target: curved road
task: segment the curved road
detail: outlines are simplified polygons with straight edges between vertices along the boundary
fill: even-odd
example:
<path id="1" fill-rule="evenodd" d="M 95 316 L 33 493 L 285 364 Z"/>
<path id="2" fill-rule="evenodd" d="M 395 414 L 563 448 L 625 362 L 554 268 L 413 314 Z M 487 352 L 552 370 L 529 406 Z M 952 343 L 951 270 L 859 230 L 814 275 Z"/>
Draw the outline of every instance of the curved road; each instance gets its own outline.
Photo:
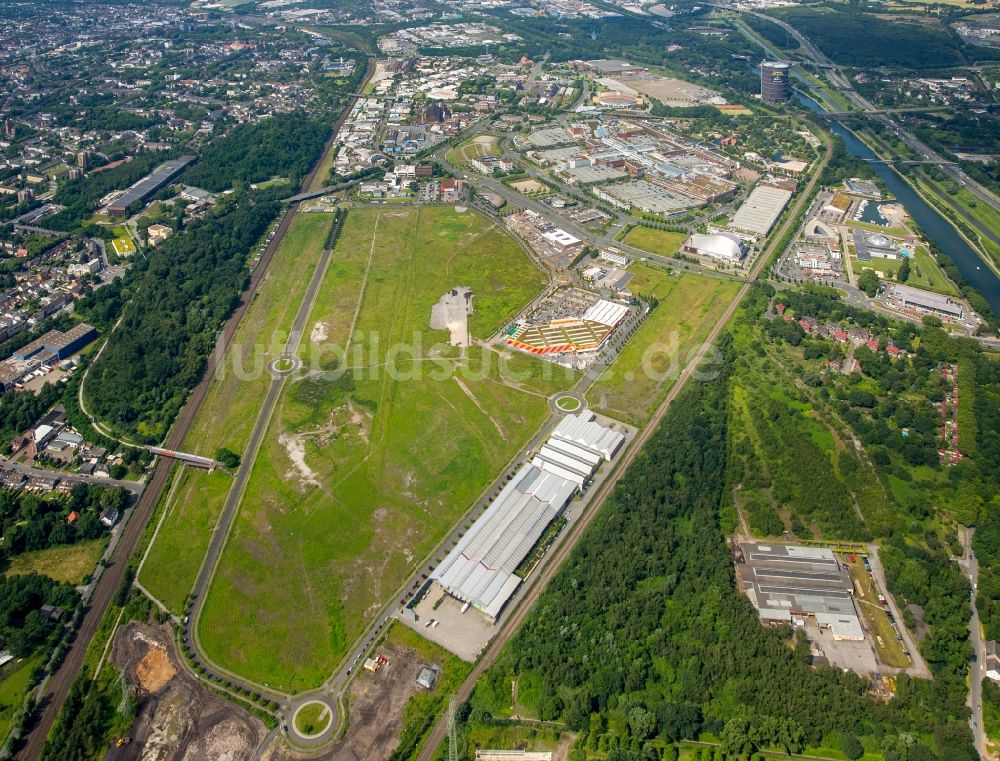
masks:
<path id="1" fill-rule="evenodd" d="M 503 647 L 524 621 L 551 579 L 556 573 L 631 463 L 659 425 L 670 405 L 685 387 L 688 380 L 693 374 L 690 370 L 698 366 L 740 304 L 753 283 L 775 253 L 778 244 L 792 225 L 797 223 L 798 216 L 805 202 L 810 196 L 832 154 L 832 142 L 827 138 L 825 142 L 826 154 L 780 228 L 772 234 L 770 243 L 760 255 L 748 278 L 717 322 L 696 355 L 691 359 L 650 420 L 618 462 L 588 504 L 578 520 L 570 526 L 566 539 L 558 545 L 544 565 L 536 582 L 523 596 L 512 601 L 513 609 L 500 623 L 498 632 L 454 696 L 459 703 L 468 699 L 479 677 L 495 662 Z M 418 761 L 433 761 L 439 747 L 446 737 L 448 726 L 447 715 L 441 715 L 435 723 L 418 756 Z"/>
<path id="2" fill-rule="evenodd" d="M 139 542 L 167 481 L 174 462 L 159 458 L 147 486 L 123 528 L 121 538 L 109 560 L 109 564 L 95 586 L 91 599 L 75 638 L 62 664 L 47 682 L 38 702 L 42 707 L 40 716 L 25 736 L 26 742 L 15 757 L 24 761 L 39 759 L 48 734 L 82 665 L 87 648 L 96 631 L 105 611 L 122 580 L 128 561 Z M 203 401 L 216 368 L 218 352 L 213 352 L 208 359 L 202 379 L 192 391 L 165 443 L 168 448 L 177 449 L 186 436 Z M 239 306 L 224 327 L 220 339 L 224 346 L 230 342 L 243 315 L 264 275 L 279 241 L 289 226 L 292 215 L 290 210 L 285 215 L 255 272 Z"/>
<path id="3" fill-rule="evenodd" d="M 292 369 L 286 372 L 271 371 L 272 377 L 233 483 L 227 497 L 193 590 L 191 604 L 184 633 L 185 641 L 189 641 L 196 650 L 200 659 L 219 673 L 238 683 L 251 684 L 213 663 L 206 655 L 199 640 L 197 622 L 203 609 L 206 597 L 245 488 L 253 467 L 255 460 L 286 378 L 296 371 Z M 325 275 L 333 247 L 328 245 L 323 251 L 300 305 L 282 355 L 291 357 L 297 351 L 303 329 Z M 283 699 L 289 696 L 260 685 L 251 685 L 256 689 L 270 693 Z"/>
<path id="4" fill-rule="evenodd" d="M 851 84 L 848 77 L 838 71 L 838 66 L 827 57 L 806 37 L 789 23 L 768 14 L 738 8 L 723 4 L 709 3 L 714 7 L 721 9 L 743 13 L 763 19 L 778 25 L 796 40 L 807 58 L 814 64 L 824 70 L 833 87 L 840 92 L 862 112 L 894 131 L 905 144 L 919 155 L 935 163 L 941 162 L 940 166 L 942 171 L 954 180 L 962 184 L 981 201 L 1000 211 L 1000 198 L 967 175 L 960 168 L 948 162 L 916 137 L 904 129 L 895 121 L 858 93 Z"/>
<path id="5" fill-rule="evenodd" d="M 128 562 L 139 542 L 167 483 L 174 462 L 159 457 L 143 493 L 122 529 L 121 537 L 94 589 L 81 623 L 62 663 L 46 683 L 37 700 L 41 710 L 36 720 L 21 738 L 21 747 L 14 757 L 23 761 L 33 761 L 41 757 L 46 739 L 82 665 L 86 651 L 114 594 L 121 582 Z M 227 347 L 264 276 L 277 248 L 290 226 L 295 210 L 294 205 L 285 212 L 255 270 L 239 305 L 226 323 L 218 339 L 218 346 Z M 202 378 L 189 395 L 164 444 L 167 449 L 178 449 L 185 438 L 205 398 L 210 382 L 216 371 L 219 357 L 224 356 L 224 351 L 214 351 L 208 357 Z M 303 189 L 310 186 L 323 161 L 322 155 L 302 183 Z M 334 126 L 333 135 L 339 130 L 355 101 L 352 97 Z"/>

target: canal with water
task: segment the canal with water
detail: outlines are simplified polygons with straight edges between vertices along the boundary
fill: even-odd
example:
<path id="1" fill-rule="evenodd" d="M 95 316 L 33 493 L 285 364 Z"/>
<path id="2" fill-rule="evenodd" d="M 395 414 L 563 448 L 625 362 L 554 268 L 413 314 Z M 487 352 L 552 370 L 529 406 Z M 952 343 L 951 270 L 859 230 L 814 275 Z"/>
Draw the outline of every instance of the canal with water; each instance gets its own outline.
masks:
<path id="1" fill-rule="evenodd" d="M 1000 280 L 941 214 L 912 189 L 888 164 L 873 163 L 871 168 L 917 223 L 925 236 L 936 244 L 943 253 L 952 259 L 965 280 L 983 296 L 995 314 L 1000 315 Z M 879 160 L 878 156 L 852 133 L 836 121 L 831 120 L 829 125 L 832 131 L 843 140 L 847 151 L 852 155 L 865 160 Z M 821 114 L 824 110 L 817 101 L 795 89 L 797 99 L 810 110 Z"/>

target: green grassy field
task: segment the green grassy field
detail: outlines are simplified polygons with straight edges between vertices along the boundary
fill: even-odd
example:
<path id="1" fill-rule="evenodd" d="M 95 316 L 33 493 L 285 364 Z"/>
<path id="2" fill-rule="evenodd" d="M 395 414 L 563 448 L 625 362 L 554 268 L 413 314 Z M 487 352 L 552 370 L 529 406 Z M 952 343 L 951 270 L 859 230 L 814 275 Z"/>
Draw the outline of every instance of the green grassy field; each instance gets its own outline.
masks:
<path id="1" fill-rule="evenodd" d="M 217 447 L 226 447 L 241 454 L 249 438 L 259 404 L 268 387 L 270 376 L 264 371 L 271 356 L 280 351 L 291 327 L 302 291 L 315 269 L 333 218 L 330 213 L 298 214 L 276 253 L 265 278 L 243 318 L 227 353 L 224 371 L 213 379 L 198 416 L 182 447 L 184 451 L 214 456 Z M 172 611 L 180 615 L 185 600 L 192 587 L 231 482 L 231 477 L 224 473 L 188 468 L 169 504 L 160 532 L 139 575 L 143 585 Z"/>
<path id="2" fill-rule="evenodd" d="M 668 275 L 666 271 L 634 263 L 630 270 L 635 274 L 629 286 L 633 293 L 657 297 L 660 303 L 625 346 L 623 350 L 587 391 L 587 400 L 592 407 L 614 417 L 633 423 L 643 423 L 673 383 L 691 351 L 706 335 L 739 289 L 739 282 L 715 279 L 688 274 Z"/>
<path id="3" fill-rule="evenodd" d="M 454 166 L 463 166 L 470 160 L 484 156 L 499 156 L 500 153 L 495 136 L 475 136 L 461 143 L 446 154 L 446 161 Z M 487 143 L 486 138 L 491 138 Z"/>
<path id="4" fill-rule="evenodd" d="M 678 251 L 680 246 L 689 236 L 685 233 L 658 230 L 641 226 L 636 226 L 622 240 L 627 244 L 648 252 L 668 257 L 674 256 Z"/>
<path id="5" fill-rule="evenodd" d="M 44 662 L 44 653 L 38 653 L 28 658 L 10 663 L 0 671 L 0 746 L 4 743 L 11 729 L 14 716 L 24 699 L 32 670 Z"/>
<path id="6" fill-rule="evenodd" d="M 322 731 L 330 722 L 329 708 L 322 703 L 306 704 L 295 716 L 295 724 L 298 730 L 303 733 L 309 735 Z"/>
<path id="7" fill-rule="evenodd" d="M 112 245 L 115 253 L 119 256 L 130 256 L 135 253 L 136 248 L 130 237 L 121 237 L 112 241 Z"/>
<path id="8" fill-rule="evenodd" d="M 456 284 L 470 287 L 474 294 L 470 330 L 475 339 L 484 339 L 538 293 L 546 280 L 502 229 L 482 217 L 445 208 L 360 209 L 350 212 L 306 327 L 300 354 L 311 368 L 334 368 L 338 363 L 321 345 L 343 345 L 352 337 L 346 356 L 347 373 L 328 376 L 317 373 L 285 384 L 198 624 L 201 644 L 214 661 L 253 680 L 291 691 L 317 686 L 326 678 L 366 623 L 548 416 L 546 392 L 561 385 L 553 380 L 534 384 L 536 369 L 528 363 L 514 363 L 530 375 L 512 383 L 499 373 L 496 350 L 475 345 L 463 350 L 447 345 L 447 332 L 429 330 L 431 306 Z"/>
<path id="9" fill-rule="evenodd" d="M 41 550 L 21 554 L 11 558 L 6 570 L 6 575 L 25 574 L 35 572 L 49 577 L 57 581 L 78 585 L 93 572 L 104 551 L 107 542 L 104 537 L 71 545 L 56 546 Z"/>
<path id="10" fill-rule="evenodd" d="M 915 254 L 911 262 L 910 274 L 906 282 L 907 285 L 948 295 L 958 295 L 958 290 L 946 276 L 939 266 L 926 249 L 921 246 L 916 249 Z M 852 256 L 851 260 L 854 273 L 859 274 L 867 268 L 875 270 L 882 279 L 888 279 L 888 273 L 893 273 L 893 280 L 895 274 L 901 266 L 901 260 L 884 260 L 876 258 L 869 262 L 861 262 Z"/>

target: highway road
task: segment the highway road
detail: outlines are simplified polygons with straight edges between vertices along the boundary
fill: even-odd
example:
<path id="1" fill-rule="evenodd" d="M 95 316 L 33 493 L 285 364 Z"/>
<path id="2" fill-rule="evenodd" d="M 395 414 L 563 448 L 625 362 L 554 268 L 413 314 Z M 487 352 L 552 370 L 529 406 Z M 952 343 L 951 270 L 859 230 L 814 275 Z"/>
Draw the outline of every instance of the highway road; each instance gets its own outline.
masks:
<path id="1" fill-rule="evenodd" d="M 497 633 L 455 694 L 455 699 L 459 704 L 469 698 L 479 677 L 495 662 L 502 649 L 524 621 L 541 595 L 629 466 L 658 427 L 670 405 L 682 391 L 693 374 L 690 370 L 698 366 L 736 310 L 751 286 L 777 249 L 777 245 L 793 224 L 797 224 L 798 216 L 805 202 L 809 198 L 832 154 L 832 143 L 826 137 L 826 154 L 782 224 L 773 234 L 768 245 L 758 258 L 748 278 L 716 323 L 697 353 L 688 363 L 648 423 L 621 457 L 576 521 L 567 528 L 566 538 L 554 548 L 543 562 L 534 585 L 511 602 L 509 611 L 500 621 Z M 418 761 L 433 761 L 448 731 L 447 715 L 440 715 L 435 723 L 418 756 Z"/>
<path id="2" fill-rule="evenodd" d="M 940 164 L 942 171 L 954 180 L 964 186 L 980 200 L 1000 211 L 1000 198 L 964 173 L 960 167 L 950 163 L 884 113 L 880 109 L 858 93 L 851 84 L 848 76 L 839 71 L 837 65 L 822 53 L 809 39 L 787 22 L 767 14 L 713 3 L 713 7 L 752 15 L 778 25 L 796 40 L 804 54 L 811 62 L 822 69 L 834 88 L 840 92 L 862 112 L 868 112 L 871 118 L 881 123 L 896 133 L 906 146 L 927 160 Z"/>

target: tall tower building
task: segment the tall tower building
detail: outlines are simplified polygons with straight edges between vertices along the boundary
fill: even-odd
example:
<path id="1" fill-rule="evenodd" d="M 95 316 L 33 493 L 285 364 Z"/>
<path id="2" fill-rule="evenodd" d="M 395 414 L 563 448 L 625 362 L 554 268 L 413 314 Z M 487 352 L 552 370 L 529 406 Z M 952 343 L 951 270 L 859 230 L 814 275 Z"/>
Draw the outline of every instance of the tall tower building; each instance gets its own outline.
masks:
<path id="1" fill-rule="evenodd" d="M 764 101 L 770 103 L 780 103 L 788 101 L 791 96 L 791 90 L 789 78 L 790 74 L 790 67 L 788 63 L 773 61 L 763 61 L 760 66 L 761 76 L 761 94 Z"/>

